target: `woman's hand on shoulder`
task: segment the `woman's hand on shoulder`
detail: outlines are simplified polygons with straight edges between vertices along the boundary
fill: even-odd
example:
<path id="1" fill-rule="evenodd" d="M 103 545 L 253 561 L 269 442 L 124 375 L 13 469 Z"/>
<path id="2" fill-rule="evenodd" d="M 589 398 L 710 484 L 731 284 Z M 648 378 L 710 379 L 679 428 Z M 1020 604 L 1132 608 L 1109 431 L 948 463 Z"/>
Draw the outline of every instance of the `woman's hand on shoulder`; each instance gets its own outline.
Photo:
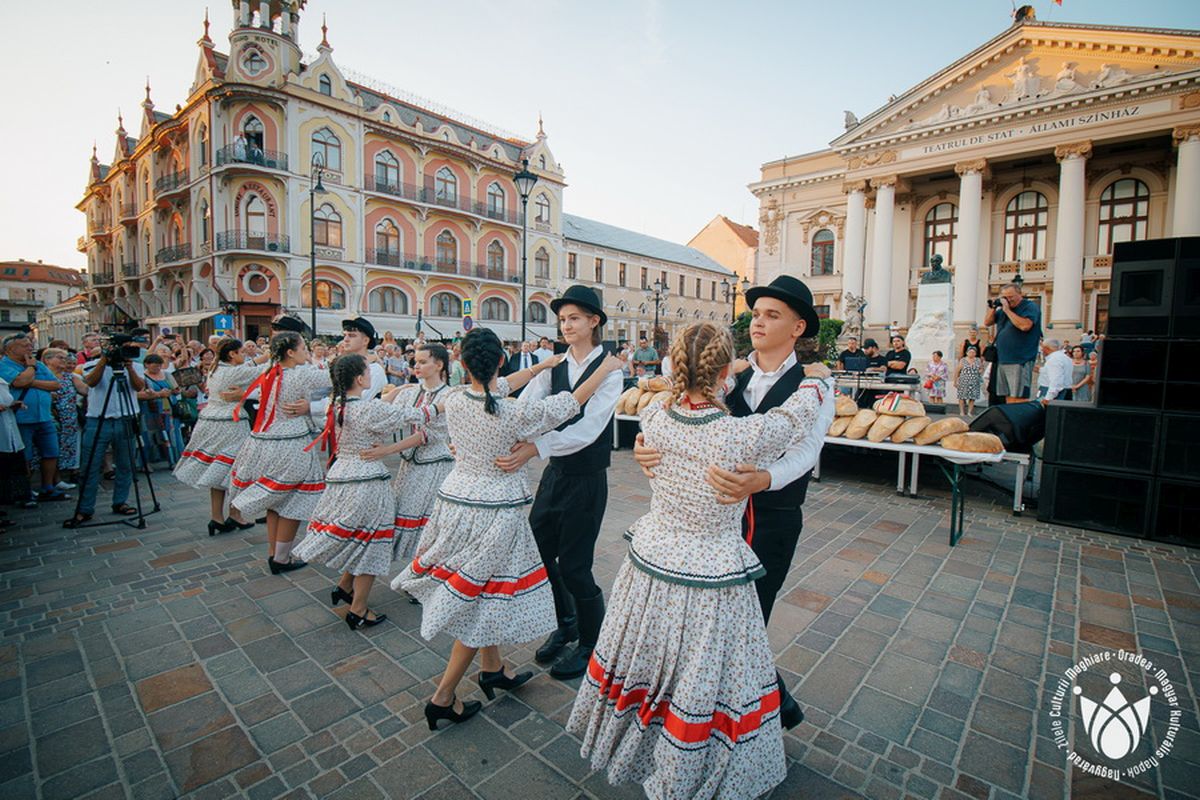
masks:
<path id="1" fill-rule="evenodd" d="M 625 362 L 620 358 L 612 354 L 607 354 L 604 359 L 600 367 L 600 369 L 606 373 L 609 373 L 621 370 Z"/>

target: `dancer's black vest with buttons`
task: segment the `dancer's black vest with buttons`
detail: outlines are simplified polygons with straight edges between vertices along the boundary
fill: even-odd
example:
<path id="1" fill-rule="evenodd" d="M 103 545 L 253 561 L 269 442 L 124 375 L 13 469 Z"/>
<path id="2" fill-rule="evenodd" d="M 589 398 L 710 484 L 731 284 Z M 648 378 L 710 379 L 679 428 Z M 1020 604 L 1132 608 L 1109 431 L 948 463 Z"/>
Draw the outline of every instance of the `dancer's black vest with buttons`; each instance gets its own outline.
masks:
<path id="1" fill-rule="evenodd" d="M 606 469 L 610 466 L 614 419 L 610 415 L 606 426 L 594 441 L 575 453 L 565 456 L 555 456 L 550 459 L 550 463 L 555 466 L 564 474 L 588 474 Z M 570 383 L 566 359 L 551 370 L 551 392 L 573 391 L 598 369 L 603 361 L 603 354 L 593 359 L 584 370 L 573 387 Z M 582 419 L 587 402 L 581 406 L 579 413 L 556 428 L 560 431 Z"/>
<path id="2" fill-rule="evenodd" d="M 805 378 L 804 365 L 796 364 L 779 378 L 764 397 L 757 409 L 750 408 L 745 398 L 745 392 L 754 371 L 748 367 L 738 375 L 734 389 L 727 398 L 727 406 L 734 417 L 742 417 L 757 413 L 763 413 L 782 404 L 794 393 Z M 798 509 L 804 503 L 811 474 L 811 470 L 794 481 L 782 487 L 753 495 L 754 509 Z"/>

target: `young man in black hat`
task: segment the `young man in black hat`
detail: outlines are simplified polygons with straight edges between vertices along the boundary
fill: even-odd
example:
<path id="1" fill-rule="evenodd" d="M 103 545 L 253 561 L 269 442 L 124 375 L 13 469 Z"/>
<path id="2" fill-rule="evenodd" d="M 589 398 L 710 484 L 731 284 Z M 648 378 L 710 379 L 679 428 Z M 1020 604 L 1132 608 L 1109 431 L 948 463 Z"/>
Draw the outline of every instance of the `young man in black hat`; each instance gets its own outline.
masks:
<path id="1" fill-rule="evenodd" d="M 362 393 L 363 401 L 378 397 L 388 385 L 386 370 L 371 351 L 380 343 L 372 323 L 363 317 L 342 320 L 343 337 L 342 344 L 342 354 L 355 354 L 363 356 L 368 362 L 368 369 L 371 381 L 371 386 Z M 327 397 L 307 404 L 302 400 L 283 405 L 285 413 L 294 416 L 310 413 L 323 424 L 329 401 Z"/>
<path id="2" fill-rule="evenodd" d="M 535 455 L 549 459 L 538 488 L 529 520 L 553 590 L 559 627 L 535 653 L 538 663 L 555 662 L 549 674 L 564 681 L 584 674 L 604 618 L 604 597 L 592 574 L 594 550 L 607 502 L 607 469 L 610 463 L 613 415 L 624 384 L 620 371 L 611 373 L 576 417 L 530 443 L 518 443 L 509 456 L 497 460 L 498 467 L 514 472 Z M 588 378 L 605 359 L 600 336 L 607 319 L 596 291 L 576 284 L 550 303 L 569 349 L 560 364 L 537 375 L 524 389 L 529 400 L 535 401 L 557 392 L 570 391 Z M 560 656 L 561 650 L 577 639 L 578 647 Z"/>
<path id="3" fill-rule="evenodd" d="M 767 573 L 754 583 L 766 625 L 769 621 L 775 599 L 787 575 L 803 525 L 802 509 L 810 476 L 834 416 L 834 391 L 825 392 L 821 408 L 812 430 L 798 431 L 784 454 L 764 470 L 748 464 L 738 464 L 735 472 L 711 466 L 707 477 L 722 504 L 736 503 L 750 497 L 742 524 L 744 534 Z M 807 376 L 806 369 L 816 378 L 830 375 L 824 365 L 799 365 L 795 351 L 798 340 L 817 337 L 820 321 L 813 306 L 811 292 L 802 282 L 790 276 L 780 276 L 767 287 L 753 287 L 745 294 L 752 313 L 750 336 L 754 352 L 749 356 L 748 365 L 727 388 L 726 403 L 731 414 L 738 417 L 765 412 L 782 404 Z M 780 723 L 789 728 L 797 726 L 804 715 L 780 678 Z M 640 434 L 634 457 L 648 474 L 660 461 L 658 452 L 643 446 Z"/>

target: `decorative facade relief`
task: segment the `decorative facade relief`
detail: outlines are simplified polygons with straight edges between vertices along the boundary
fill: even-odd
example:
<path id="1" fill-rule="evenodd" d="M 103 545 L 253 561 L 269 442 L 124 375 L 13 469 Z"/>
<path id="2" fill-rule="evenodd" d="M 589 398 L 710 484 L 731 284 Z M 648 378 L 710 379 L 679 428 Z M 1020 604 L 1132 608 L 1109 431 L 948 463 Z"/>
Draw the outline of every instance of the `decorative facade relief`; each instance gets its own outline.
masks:
<path id="1" fill-rule="evenodd" d="M 849 159 L 847 167 L 851 170 L 856 170 L 865 167 L 870 167 L 894 163 L 898 157 L 897 152 L 891 149 L 869 153 L 861 156 L 854 156 Z"/>
<path id="2" fill-rule="evenodd" d="M 778 199 L 771 196 L 760 212 L 759 220 L 762 233 L 761 243 L 765 253 L 772 256 L 777 252 L 779 245 L 779 228 L 783 213 L 779 207 Z"/>

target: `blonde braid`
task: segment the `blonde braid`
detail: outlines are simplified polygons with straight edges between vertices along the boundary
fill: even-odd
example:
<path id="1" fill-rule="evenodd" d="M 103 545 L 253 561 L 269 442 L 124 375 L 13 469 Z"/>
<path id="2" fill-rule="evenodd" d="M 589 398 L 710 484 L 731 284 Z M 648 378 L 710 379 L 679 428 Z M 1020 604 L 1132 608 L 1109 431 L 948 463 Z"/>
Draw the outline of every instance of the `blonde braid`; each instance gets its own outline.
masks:
<path id="1" fill-rule="evenodd" d="M 695 342 L 698 346 L 700 341 L 704 339 L 704 345 L 699 357 L 693 377 L 694 381 L 692 388 L 700 390 L 707 401 L 720 408 L 725 408 L 716 398 L 716 384 L 719 373 L 732 360 L 732 344 L 728 332 L 709 323 L 701 323 Z"/>
<path id="2" fill-rule="evenodd" d="M 687 342 L 689 327 L 682 336 L 678 337 L 671 348 L 670 354 L 673 373 L 670 402 L 671 406 L 678 405 L 690 386 L 690 375 Z"/>

